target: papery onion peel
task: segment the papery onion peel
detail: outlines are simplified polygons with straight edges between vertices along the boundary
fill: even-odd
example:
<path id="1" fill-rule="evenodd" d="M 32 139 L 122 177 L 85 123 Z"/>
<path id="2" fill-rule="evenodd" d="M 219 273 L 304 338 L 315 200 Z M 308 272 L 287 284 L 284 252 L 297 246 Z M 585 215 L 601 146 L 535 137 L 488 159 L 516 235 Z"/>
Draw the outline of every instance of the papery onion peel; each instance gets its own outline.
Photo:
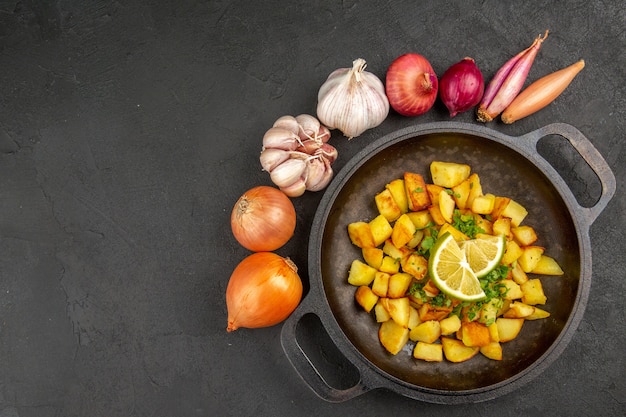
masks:
<path id="1" fill-rule="evenodd" d="M 259 328 L 272 326 L 285 320 L 295 309 L 301 300 L 303 289 L 302 282 L 298 274 L 296 265 L 288 258 L 284 258 L 272 252 L 258 252 L 248 256 L 237 265 L 230 278 L 226 292 L 226 301 L 228 313 L 228 322 L 227 331 L 232 332 L 239 328 Z"/>
<path id="2" fill-rule="evenodd" d="M 257 186 L 244 193 L 237 201 L 231 213 L 231 228 L 234 236 L 241 245 L 254 252 L 273 251 L 283 246 L 294 234 L 296 223 L 296 213 L 292 202 L 281 190 L 268 186 Z"/>

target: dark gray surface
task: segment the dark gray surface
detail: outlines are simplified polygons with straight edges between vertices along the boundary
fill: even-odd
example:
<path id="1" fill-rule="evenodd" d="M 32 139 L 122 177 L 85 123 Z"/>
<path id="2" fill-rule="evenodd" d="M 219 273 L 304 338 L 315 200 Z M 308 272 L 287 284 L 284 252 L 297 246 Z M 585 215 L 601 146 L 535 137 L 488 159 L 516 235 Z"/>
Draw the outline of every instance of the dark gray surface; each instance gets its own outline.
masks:
<path id="1" fill-rule="evenodd" d="M 256 2 L 94 1 L 1 1 L 0 10 L 0 416 L 329 416 L 428 415 L 433 416 L 626 415 L 626 345 L 624 232 L 625 216 L 624 88 L 625 12 L 620 1 L 506 2 Z M 490 402 L 461 406 L 445 406 L 422 403 L 380 390 L 343 404 L 329 404 L 317 398 L 287 362 L 279 342 L 280 327 L 227 333 L 224 293 L 232 269 L 248 254 L 230 235 L 229 216 L 235 200 L 247 189 L 270 181 L 257 162 L 262 134 L 282 114 L 314 113 L 318 88 L 332 69 L 349 66 L 356 57 L 366 58 L 369 70 L 382 77 L 391 61 L 404 52 L 420 52 L 429 59 L 438 75 L 464 56 L 473 56 L 487 79 L 513 54 L 529 45 L 545 28 L 551 31 L 530 73 L 531 80 L 583 58 L 588 65 L 555 103 L 537 114 L 509 126 L 492 122 L 492 128 L 516 137 L 555 121 L 577 126 L 607 160 L 617 178 L 617 194 L 590 229 L 594 274 L 589 304 L 577 334 L 559 360 L 525 388 Z M 592 204 L 599 190 L 576 154 L 549 142 L 541 147 L 583 204 Z M 336 170 L 369 141 L 411 124 L 450 119 L 439 101 L 429 113 L 414 119 L 393 114 L 380 126 L 349 142 L 336 132 L 331 140 L 340 152 Z M 296 261 L 308 289 L 306 249 L 309 229 L 321 192 L 294 199 L 298 215 L 296 235 L 279 253 Z M 321 360 L 343 373 L 329 347 L 322 343 Z M 474 123 L 470 112 L 453 120 Z"/>

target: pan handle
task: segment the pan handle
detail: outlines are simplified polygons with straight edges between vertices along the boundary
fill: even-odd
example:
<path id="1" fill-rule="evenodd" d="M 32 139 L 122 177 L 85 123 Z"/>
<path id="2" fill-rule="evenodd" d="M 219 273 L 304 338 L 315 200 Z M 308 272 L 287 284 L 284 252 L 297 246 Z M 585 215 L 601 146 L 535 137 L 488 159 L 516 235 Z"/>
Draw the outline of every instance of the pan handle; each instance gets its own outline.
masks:
<path id="1" fill-rule="evenodd" d="M 579 154 L 587 163 L 597 176 L 602 186 L 601 194 L 597 202 L 591 207 L 583 207 L 579 205 L 579 210 L 586 213 L 586 217 L 591 225 L 605 208 L 615 193 L 616 189 L 616 180 L 614 175 L 609 166 L 603 157 L 588 139 L 577 129 L 569 124 L 561 123 L 554 123 L 538 129 L 523 136 L 524 141 L 533 147 L 530 151 L 537 152 L 537 142 L 542 138 L 549 135 L 558 135 L 566 139 L 576 150 Z"/>
<path id="2" fill-rule="evenodd" d="M 313 297 L 309 296 L 304 298 L 299 306 L 284 323 L 281 332 L 281 344 L 288 359 L 301 377 L 317 396 L 328 402 L 337 403 L 346 401 L 368 392 L 371 388 L 364 383 L 361 372 L 359 369 L 359 380 L 351 387 L 344 389 L 339 389 L 329 385 L 316 367 L 311 358 L 307 355 L 297 339 L 296 331 L 298 324 L 305 315 L 310 314 L 314 314 L 319 317 L 312 306 L 310 301 Z"/>

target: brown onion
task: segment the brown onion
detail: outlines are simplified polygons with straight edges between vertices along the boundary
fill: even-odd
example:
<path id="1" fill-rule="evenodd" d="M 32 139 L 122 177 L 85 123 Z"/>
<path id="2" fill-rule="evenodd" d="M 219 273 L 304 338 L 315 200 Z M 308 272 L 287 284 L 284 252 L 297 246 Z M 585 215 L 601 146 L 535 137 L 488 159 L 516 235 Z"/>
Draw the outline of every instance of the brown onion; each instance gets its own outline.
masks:
<path id="1" fill-rule="evenodd" d="M 252 251 L 258 252 L 275 250 L 283 246 L 294 234 L 296 223 L 296 213 L 292 202 L 283 192 L 275 188 L 267 186 L 258 186 L 249 190 L 238 199 L 231 213 L 231 228 L 234 236 L 241 245 Z"/>
<path id="2" fill-rule="evenodd" d="M 284 258 L 272 252 L 258 252 L 249 256 L 239 263 L 231 275 L 226 292 L 226 301 L 228 313 L 228 322 L 227 331 L 231 332 L 239 328 L 258 328 L 272 326 L 285 320 L 295 309 L 301 300 L 303 289 L 302 281 L 297 273 L 297 266 L 288 258 Z"/>
<path id="3" fill-rule="evenodd" d="M 472 58 L 467 57 L 462 60 L 454 64 L 446 70 L 439 81 L 439 95 L 442 101 L 449 111 L 451 117 L 463 112 L 467 111 L 479 104 L 484 92 L 484 80 L 481 72 Z"/>

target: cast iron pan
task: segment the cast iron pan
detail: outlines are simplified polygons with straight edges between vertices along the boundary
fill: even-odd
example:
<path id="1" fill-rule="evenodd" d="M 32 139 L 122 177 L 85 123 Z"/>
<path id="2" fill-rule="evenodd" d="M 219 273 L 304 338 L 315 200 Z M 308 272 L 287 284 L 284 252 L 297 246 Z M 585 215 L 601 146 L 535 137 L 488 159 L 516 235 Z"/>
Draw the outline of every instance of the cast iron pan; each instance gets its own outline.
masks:
<path id="1" fill-rule="evenodd" d="M 333 402 L 345 401 L 371 390 L 383 388 L 414 399 L 436 403 L 457 404 L 489 400 L 518 388 L 537 376 L 559 356 L 573 336 L 585 310 L 592 278 L 589 227 L 605 207 L 615 192 L 615 179 L 608 165 L 593 146 L 577 129 L 565 124 L 552 124 L 520 137 L 511 137 L 482 126 L 450 122 L 418 125 L 398 131 L 373 142 L 352 158 L 336 176 L 325 192 L 313 221 L 308 251 L 310 290 L 300 305 L 283 326 L 281 340 L 285 353 L 305 382 L 323 399 Z M 413 359 L 409 347 L 392 357 L 382 346 L 377 337 L 378 324 L 354 302 L 355 288 L 347 284 L 347 272 L 353 259 L 361 257 L 361 251 L 350 243 L 346 225 L 357 220 L 369 221 L 377 214 L 373 197 L 391 180 L 402 177 L 404 171 L 418 172 L 430 180 L 429 165 L 434 159 L 468 164 L 479 174 L 484 191 L 513 198 L 527 208 L 529 213 L 523 223 L 534 226 L 540 239 L 537 244 L 546 247 L 546 253 L 556 258 L 565 271 L 564 276 L 541 278 L 548 300 L 545 307 L 552 315 L 547 319 L 526 322 L 518 339 L 503 344 L 504 357 L 503 361 L 493 361 L 479 355 L 464 363 L 429 363 Z M 359 372 L 359 380 L 350 388 L 336 388 L 327 383 L 297 339 L 297 324 L 308 314 L 317 315 L 334 344 Z M 559 174 L 536 150 L 539 139 L 555 134 L 566 139 L 597 176 L 601 186 L 600 197 L 592 207 L 582 207 Z"/>

